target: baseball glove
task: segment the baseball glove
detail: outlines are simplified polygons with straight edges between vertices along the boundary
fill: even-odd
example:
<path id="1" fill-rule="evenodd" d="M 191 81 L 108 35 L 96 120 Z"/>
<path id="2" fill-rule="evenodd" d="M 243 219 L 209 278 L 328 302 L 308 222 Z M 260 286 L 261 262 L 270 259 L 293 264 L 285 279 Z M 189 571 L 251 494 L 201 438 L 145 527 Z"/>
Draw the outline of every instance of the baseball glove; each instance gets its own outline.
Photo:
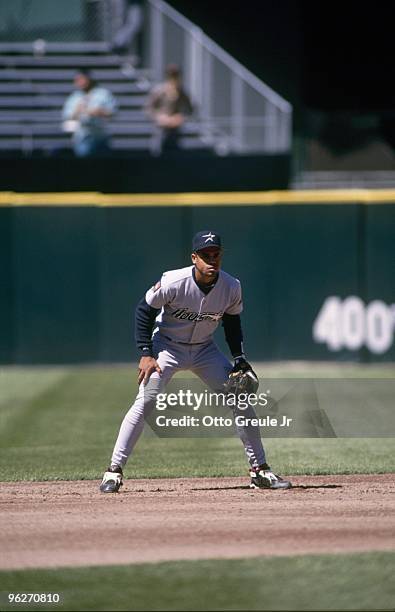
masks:
<path id="1" fill-rule="evenodd" d="M 253 394 L 258 390 L 259 385 L 259 381 L 257 376 L 248 363 L 244 359 L 238 362 L 230 373 L 228 379 L 224 385 L 224 389 L 227 394 L 231 393 L 237 396 L 242 393 Z"/>

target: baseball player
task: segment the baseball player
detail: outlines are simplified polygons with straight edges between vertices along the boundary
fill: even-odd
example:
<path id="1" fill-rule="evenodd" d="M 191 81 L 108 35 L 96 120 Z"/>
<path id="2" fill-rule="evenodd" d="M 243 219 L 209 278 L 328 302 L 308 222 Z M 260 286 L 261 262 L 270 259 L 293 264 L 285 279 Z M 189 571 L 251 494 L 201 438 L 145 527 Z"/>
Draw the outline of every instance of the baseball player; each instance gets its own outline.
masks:
<path id="1" fill-rule="evenodd" d="M 221 269 L 222 249 L 220 236 L 212 230 L 199 231 L 194 237 L 192 245 L 192 266 L 165 272 L 160 280 L 149 290 L 136 308 L 135 333 L 137 346 L 141 353 L 138 376 L 139 390 L 135 401 L 124 418 L 114 448 L 110 465 L 104 475 L 100 490 L 105 493 L 116 493 L 122 485 L 123 469 L 143 429 L 145 420 L 153 409 L 158 393 L 162 393 L 172 376 L 179 370 L 191 370 L 213 391 L 221 391 L 230 374 L 240 371 L 253 372 L 243 353 L 243 339 L 240 316 L 243 307 L 240 282 Z M 258 427 L 237 425 L 236 429 L 243 444 L 250 466 L 251 488 L 287 489 L 291 487 L 291 483 L 274 474 L 267 463 Z M 213 334 L 222 319 L 226 340 L 234 360 L 234 365 L 221 353 L 213 340 Z M 247 418 L 257 417 L 252 407 L 243 412 Z"/>

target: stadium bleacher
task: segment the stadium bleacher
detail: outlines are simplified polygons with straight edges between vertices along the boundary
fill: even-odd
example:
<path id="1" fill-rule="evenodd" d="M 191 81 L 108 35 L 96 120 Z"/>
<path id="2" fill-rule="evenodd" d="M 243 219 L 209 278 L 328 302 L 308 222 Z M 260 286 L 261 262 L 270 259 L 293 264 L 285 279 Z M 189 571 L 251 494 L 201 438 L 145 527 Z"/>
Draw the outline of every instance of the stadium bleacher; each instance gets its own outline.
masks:
<path id="1" fill-rule="evenodd" d="M 144 109 L 147 94 L 153 83 L 149 70 L 136 68 L 125 63 L 125 59 L 110 52 L 107 43 L 89 43 L 45 43 L 38 52 L 36 43 L 0 43 L 0 153 L 4 154 L 9 151 L 18 152 L 22 155 L 49 154 L 71 149 L 71 136 L 63 131 L 61 113 L 64 102 L 73 89 L 73 78 L 77 68 L 89 68 L 94 79 L 113 93 L 118 103 L 118 111 L 109 123 L 112 147 L 115 152 L 139 151 L 156 152 L 158 148 L 158 133 Z M 187 122 L 183 129 L 183 136 L 180 143 L 183 148 L 190 149 L 207 147 L 197 120 Z"/>

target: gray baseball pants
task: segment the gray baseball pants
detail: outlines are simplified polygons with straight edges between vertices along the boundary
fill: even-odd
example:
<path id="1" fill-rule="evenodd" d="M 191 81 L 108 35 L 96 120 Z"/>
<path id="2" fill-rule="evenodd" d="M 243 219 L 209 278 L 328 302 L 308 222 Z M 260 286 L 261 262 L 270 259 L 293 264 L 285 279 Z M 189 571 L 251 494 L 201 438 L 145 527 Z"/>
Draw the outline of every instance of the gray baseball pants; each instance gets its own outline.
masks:
<path id="1" fill-rule="evenodd" d="M 167 384 L 177 371 L 188 370 L 197 375 L 207 386 L 212 391 L 220 391 L 232 368 L 232 364 L 220 351 L 213 341 L 208 343 L 191 345 L 178 343 L 164 337 L 158 333 L 154 338 L 153 348 L 155 357 L 162 371 L 161 375 L 154 371 L 146 387 L 141 383 L 136 399 L 123 419 L 111 459 L 111 465 L 124 466 L 144 428 L 144 422 L 155 406 L 155 400 L 158 393 L 163 393 Z M 250 425 L 236 427 L 237 432 L 243 444 L 247 458 L 251 467 L 258 467 L 266 462 L 265 454 L 259 432 L 259 428 Z M 256 418 L 256 413 L 250 405 L 243 413 L 247 418 Z"/>

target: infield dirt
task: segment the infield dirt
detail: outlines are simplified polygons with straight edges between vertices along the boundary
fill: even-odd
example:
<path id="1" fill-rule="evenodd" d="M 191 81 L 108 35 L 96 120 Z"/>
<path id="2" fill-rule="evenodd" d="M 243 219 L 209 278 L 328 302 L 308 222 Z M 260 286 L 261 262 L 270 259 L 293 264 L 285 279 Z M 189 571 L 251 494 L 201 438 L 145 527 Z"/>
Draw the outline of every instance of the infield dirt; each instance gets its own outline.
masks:
<path id="1" fill-rule="evenodd" d="M 395 474 L 380 475 L 302 476 L 292 478 L 294 488 L 286 491 L 250 490 L 246 478 L 209 478 L 142 480 L 127 480 L 119 495 L 100 494 L 97 481 L 1 483 L 0 512 L 3 528 L 0 532 L 0 569 L 122 564 L 187 559 L 250 557 L 264 555 L 288 555 L 310 553 L 336 553 L 395 549 Z"/>

